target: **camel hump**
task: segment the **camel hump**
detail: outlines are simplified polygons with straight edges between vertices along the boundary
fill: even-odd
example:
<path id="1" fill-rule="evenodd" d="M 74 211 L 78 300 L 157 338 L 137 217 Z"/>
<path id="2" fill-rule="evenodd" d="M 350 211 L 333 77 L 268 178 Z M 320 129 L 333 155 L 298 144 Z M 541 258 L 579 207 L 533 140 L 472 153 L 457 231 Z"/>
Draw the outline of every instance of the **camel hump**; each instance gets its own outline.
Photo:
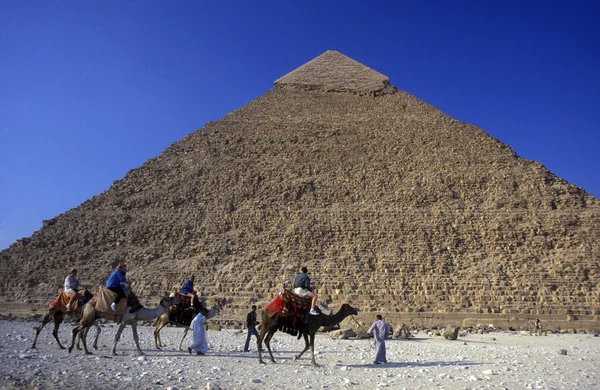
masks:
<path id="1" fill-rule="evenodd" d="M 95 310 L 102 313 L 111 314 L 116 314 L 120 315 L 125 314 L 128 304 L 127 299 L 121 299 L 117 305 L 117 312 L 113 311 L 110 306 L 114 301 L 118 294 L 108 289 L 103 286 L 101 286 L 98 291 L 98 293 L 96 296 L 96 301 Z"/>

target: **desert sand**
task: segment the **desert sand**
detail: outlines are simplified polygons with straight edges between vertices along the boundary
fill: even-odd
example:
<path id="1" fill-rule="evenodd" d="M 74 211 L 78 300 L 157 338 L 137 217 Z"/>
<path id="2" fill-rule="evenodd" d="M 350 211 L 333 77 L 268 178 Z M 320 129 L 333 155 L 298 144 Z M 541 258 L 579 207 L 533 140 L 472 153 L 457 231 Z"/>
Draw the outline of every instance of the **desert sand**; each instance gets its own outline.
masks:
<path id="1" fill-rule="evenodd" d="M 162 350 L 155 349 L 151 325 L 138 327 L 144 356 L 137 356 L 131 330 L 127 328 L 117 347 L 119 357 L 108 356 L 117 326 L 103 323 L 98 350 L 89 356 L 76 349 L 71 353 L 59 349 L 51 334 L 52 324 L 43 329 L 36 349 L 30 349 L 37 323 L 2 320 L 0 324 L 2 339 L 0 346 L 0 389 L 22 388 L 107 389 L 133 388 L 166 389 L 400 389 L 594 389 L 600 388 L 600 338 L 590 334 L 550 334 L 538 336 L 525 332 L 500 331 L 481 334 L 463 334 L 454 342 L 425 331 L 418 332 L 409 340 L 387 340 L 388 364 L 373 365 L 373 340 L 333 340 L 326 334 L 318 334 L 315 344 L 317 367 L 310 365 L 310 351 L 294 363 L 292 357 L 302 349 L 304 342 L 286 334 L 276 333 L 272 342 L 276 362 L 263 365 L 258 364 L 255 340 L 251 343 L 252 352 L 242 352 L 247 331 L 228 329 L 207 332 L 210 349 L 206 356 L 189 355 L 186 348 L 191 342 L 191 332 L 184 343 L 184 351 L 176 350 L 183 329 L 174 327 L 164 328 L 161 339 L 168 345 Z M 68 345 L 73 324 L 68 322 L 61 327 L 59 338 Z"/>

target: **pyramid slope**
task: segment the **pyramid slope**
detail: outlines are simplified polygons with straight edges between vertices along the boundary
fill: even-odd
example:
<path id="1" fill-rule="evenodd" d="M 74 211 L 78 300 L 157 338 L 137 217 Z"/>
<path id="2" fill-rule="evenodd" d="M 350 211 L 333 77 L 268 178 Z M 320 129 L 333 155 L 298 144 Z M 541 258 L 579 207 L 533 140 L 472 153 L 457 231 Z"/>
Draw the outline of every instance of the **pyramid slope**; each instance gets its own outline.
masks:
<path id="1" fill-rule="evenodd" d="M 390 89 L 389 86 L 389 78 L 342 54 L 336 51 L 329 50 L 312 60 L 280 78 L 275 81 L 275 86 L 289 86 L 298 87 L 306 89 L 316 89 L 326 91 L 349 91 L 361 93 L 374 93 Z"/>
<path id="2" fill-rule="evenodd" d="M 475 127 L 455 120 L 405 92 L 369 97 L 354 93 L 339 93 L 276 87 L 258 99 L 191 134 L 113 184 L 110 189 L 48 222 L 34 235 L 1 252 L 0 290 L 2 310 L 29 299 L 43 309 L 63 283 L 65 267 L 77 266 L 82 283 L 100 285 L 118 262 L 127 261 L 136 295 L 151 300 L 180 285 L 187 274 L 194 271 L 203 290 L 237 298 L 229 313 L 241 320 L 251 301 L 262 305 L 292 279 L 299 266 L 307 265 L 321 297 L 335 306 L 345 301 L 360 307 L 364 313 L 383 311 L 388 319 L 426 312 L 464 315 L 475 318 L 484 314 L 504 313 L 510 317 L 534 315 L 563 316 L 599 315 L 600 255 L 600 201 L 549 172 L 540 164 L 517 157 L 512 149 Z"/>

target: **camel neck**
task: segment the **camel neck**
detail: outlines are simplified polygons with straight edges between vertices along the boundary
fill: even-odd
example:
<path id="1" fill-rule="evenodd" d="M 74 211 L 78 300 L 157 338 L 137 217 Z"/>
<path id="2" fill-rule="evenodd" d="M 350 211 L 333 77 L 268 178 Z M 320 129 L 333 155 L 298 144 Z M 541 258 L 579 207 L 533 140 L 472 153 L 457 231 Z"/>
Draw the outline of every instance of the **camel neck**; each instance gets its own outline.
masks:
<path id="1" fill-rule="evenodd" d="M 321 319 L 321 326 L 329 326 L 336 325 L 343 321 L 349 314 L 349 313 L 343 311 L 343 308 L 340 308 L 335 314 L 331 315 L 320 315 Z"/>
<path id="2" fill-rule="evenodd" d="M 136 314 L 137 319 L 140 320 L 151 320 L 156 318 L 160 316 L 166 312 L 167 308 L 160 304 L 155 308 L 153 309 L 144 308 L 140 309 Z"/>

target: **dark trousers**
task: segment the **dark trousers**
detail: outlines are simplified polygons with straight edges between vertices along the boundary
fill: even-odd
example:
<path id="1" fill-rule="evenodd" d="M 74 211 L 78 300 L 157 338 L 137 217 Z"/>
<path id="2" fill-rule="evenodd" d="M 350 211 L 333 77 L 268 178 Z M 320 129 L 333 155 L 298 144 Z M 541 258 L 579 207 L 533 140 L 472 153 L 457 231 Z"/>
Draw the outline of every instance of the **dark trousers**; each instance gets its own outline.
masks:
<path id="1" fill-rule="evenodd" d="M 257 338 L 258 341 L 259 334 L 255 327 L 248 327 L 248 332 L 246 341 L 244 349 L 245 353 L 249 351 L 249 345 L 251 338 L 252 334 L 253 335 Z"/>
<path id="2" fill-rule="evenodd" d="M 120 287 L 107 287 L 107 289 L 116 293 L 117 293 L 117 296 L 114 301 L 115 304 L 118 304 L 120 300 L 124 297 L 125 297 L 125 291 Z"/>

